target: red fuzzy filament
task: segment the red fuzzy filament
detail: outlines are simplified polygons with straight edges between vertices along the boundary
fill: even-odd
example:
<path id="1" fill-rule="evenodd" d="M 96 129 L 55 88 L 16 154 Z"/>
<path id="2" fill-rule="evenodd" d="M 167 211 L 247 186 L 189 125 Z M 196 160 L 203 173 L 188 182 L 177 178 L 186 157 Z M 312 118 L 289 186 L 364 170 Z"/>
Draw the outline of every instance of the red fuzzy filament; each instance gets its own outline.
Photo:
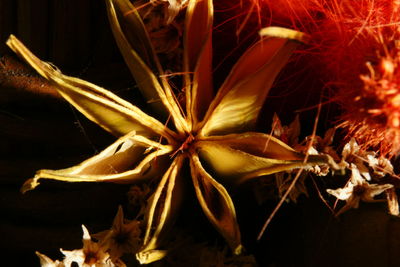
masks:
<path id="1" fill-rule="evenodd" d="M 316 79 L 321 79 L 336 93 L 332 100 L 339 104 L 342 110 L 342 114 L 339 119 L 343 128 L 347 129 L 348 137 L 355 137 L 364 148 L 375 148 L 384 156 L 393 156 L 400 153 L 400 0 L 264 0 L 250 0 L 257 2 L 264 14 L 271 17 L 271 24 L 278 24 L 295 28 L 308 33 L 312 35 L 314 41 L 308 61 Z"/>

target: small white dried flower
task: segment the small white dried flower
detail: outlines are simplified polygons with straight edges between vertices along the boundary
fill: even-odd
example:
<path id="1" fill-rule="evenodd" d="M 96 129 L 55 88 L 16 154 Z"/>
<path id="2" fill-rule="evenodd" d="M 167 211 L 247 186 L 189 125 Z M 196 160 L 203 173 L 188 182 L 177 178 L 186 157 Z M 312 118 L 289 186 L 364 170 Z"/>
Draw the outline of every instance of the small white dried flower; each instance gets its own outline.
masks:
<path id="1" fill-rule="evenodd" d="M 371 184 L 363 177 L 355 164 L 350 164 L 350 168 L 352 173 L 349 181 L 344 188 L 339 188 L 334 190 L 330 189 L 327 189 L 327 192 L 332 195 L 341 200 L 345 200 L 346 204 L 336 213 L 336 217 L 337 216 L 348 210 L 352 208 L 358 208 L 360 201 L 369 202 L 375 202 L 380 201 L 373 198 L 380 194 L 389 189 L 393 188 L 393 185 L 389 184 L 385 184 L 381 185 L 377 184 Z"/>
<path id="2" fill-rule="evenodd" d="M 109 253 L 105 252 L 102 246 L 98 243 L 92 241 L 89 233 L 86 227 L 82 224 L 83 234 L 83 247 L 84 248 L 70 251 L 62 250 L 61 251 L 65 256 L 63 263 L 67 266 L 73 266 L 71 265 L 74 261 L 80 267 L 118 267 L 111 261 Z"/>

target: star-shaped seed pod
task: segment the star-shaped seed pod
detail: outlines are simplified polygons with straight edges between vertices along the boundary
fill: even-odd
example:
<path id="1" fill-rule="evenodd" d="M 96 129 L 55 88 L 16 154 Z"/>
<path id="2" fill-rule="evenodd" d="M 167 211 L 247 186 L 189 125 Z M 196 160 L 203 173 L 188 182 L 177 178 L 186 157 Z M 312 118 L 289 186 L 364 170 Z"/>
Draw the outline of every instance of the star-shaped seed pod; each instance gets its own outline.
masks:
<path id="1" fill-rule="evenodd" d="M 54 84 L 55 90 L 88 118 L 119 138 L 102 152 L 76 166 L 60 170 L 39 170 L 34 177 L 24 184 L 22 192 L 36 188 L 42 178 L 70 182 L 125 182 L 134 183 L 148 178 L 159 179 L 157 188 L 148 200 L 145 219 L 145 228 L 142 246 L 136 256 L 142 264 L 157 260 L 166 253 L 157 250 L 164 235 L 175 217 L 182 200 L 183 179 L 191 179 L 196 195 L 204 214 L 225 239 L 235 254 L 239 254 L 242 249 L 240 233 L 232 200 L 222 183 L 240 183 L 255 177 L 327 162 L 327 157 L 320 155 L 310 155 L 305 163 L 305 156 L 279 140 L 267 134 L 252 131 L 262 106 L 275 78 L 299 43 L 307 39 L 303 33 L 287 29 L 274 27 L 263 29 L 262 38 L 245 52 L 234 66 L 215 96 L 212 79 L 212 35 L 213 5 L 211 0 L 189 0 L 186 12 L 183 47 L 184 53 L 182 86 L 185 96 L 179 103 L 171 87 L 154 50 L 143 23 L 137 11 L 128 0 L 106 0 L 112 30 L 123 56 L 139 88 L 157 114 L 157 119 L 148 115 L 135 106 L 103 88 L 77 78 L 66 76 L 49 64 L 37 59 L 15 36 L 10 36 L 7 44 L 40 74 Z M 190 167 L 190 177 L 186 177 L 181 168 L 187 163 Z"/>

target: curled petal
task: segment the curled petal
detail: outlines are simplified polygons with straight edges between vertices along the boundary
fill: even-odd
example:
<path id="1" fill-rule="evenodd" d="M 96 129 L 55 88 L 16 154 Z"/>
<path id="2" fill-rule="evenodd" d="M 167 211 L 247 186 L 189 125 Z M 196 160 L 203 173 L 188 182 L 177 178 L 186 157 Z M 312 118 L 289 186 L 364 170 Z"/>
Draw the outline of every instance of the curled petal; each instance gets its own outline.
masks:
<path id="1" fill-rule="evenodd" d="M 179 155 L 173 162 L 162 178 L 154 194 L 150 198 L 148 202 L 148 208 L 146 212 L 146 229 L 142 247 L 136 255 L 137 259 L 143 264 L 160 259 L 159 255 L 165 255 L 158 250 L 154 250 L 158 247 L 163 236 L 172 223 L 181 202 L 182 194 L 182 181 L 180 175 L 180 170 L 184 160 L 184 156 Z"/>
<path id="2" fill-rule="evenodd" d="M 137 60 L 139 59 L 149 67 L 155 73 L 162 72 L 161 66 L 158 59 L 145 26 L 137 9 L 129 0 L 107 0 L 106 2 L 109 19 L 114 36 L 118 46 L 134 76 L 137 73 L 134 65 L 138 64 Z"/>
<path id="3" fill-rule="evenodd" d="M 312 165 L 328 163 L 327 157 L 315 155 L 309 157 L 309 161 L 304 163 L 305 155 L 297 152 L 281 141 L 267 134 L 248 132 L 241 134 L 233 134 L 222 136 L 214 136 L 205 138 L 201 141 L 197 142 L 196 147 L 201 159 L 205 160 L 210 167 L 217 173 L 219 177 L 235 178 L 239 178 L 239 182 L 243 182 L 246 179 L 274 173 Z"/>
<path id="4" fill-rule="evenodd" d="M 202 119 L 213 97 L 212 76 L 212 33 L 213 11 L 213 4 L 211 0 L 205 0 L 203 1 L 189 1 L 185 23 L 184 54 L 184 62 L 186 99 L 186 103 L 187 113 L 192 123 L 195 124 Z"/>
<path id="5" fill-rule="evenodd" d="M 201 130 L 201 135 L 217 135 L 235 132 L 245 132 L 253 127 L 267 95 L 277 75 L 286 63 L 293 51 L 299 43 L 298 38 L 291 34 L 284 35 L 287 31 L 294 32 L 291 30 L 281 28 L 281 35 L 272 34 L 261 40 L 247 50 L 235 65 L 213 101 L 204 119 L 204 125 Z M 302 33 L 296 31 L 301 37 Z"/>
<path id="6" fill-rule="evenodd" d="M 36 173 L 35 177 L 26 181 L 21 190 L 23 193 L 34 188 L 39 185 L 38 179 L 47 179 L 71 182 L 131 182 L 146 179 L 152 175 L 154 175 L 164 166 L 162 155 L 169 153 L 172 149 L 167 146 L 159 145 L 155 151 L 145 156 L 143 154 L 149 144 L 153 144 L 154 142 L 143 137 L 137 136 L 133 132 L 119 139 L 100 153 L 76 166 L 65 169 L 57 170 L 40 170 Z M 143 145 L 146 139 L 147 146 Z"/>
<path id="7" fill-rule="evenodd" d="M 110 92 L 102 88 L 90 83 L 77 78 L 66 76 L 49 64 L 40 60 L 27 49 L 15 36 L 11 35 L 7 41 L 7 45 L 30 65 L 42 76 L 55 84 L 55 89 L 70 103 L 88 118 L 101 126 L 108 131 L 118 136 L 134 131 L 144 136 L 156 136 L 160 135 L 168 139 L 175 134 L 158 121 L 140 110 L 140 109 Z"/>
<path id="8" fill-rule="evenodd" d="M 196 195 L 203 210 L 208 219 L 226 240 L 235 254 L 240 254 L 242 249 L 239 228 L 236 219 L 236 215 L 234 205 L 228 193 L 225 188 L 211 177 L 204 169 L 197 154 L 193 154 L 190 161 L 193 184 L 194 184 Z"/>
<path id="9" fill-rule="evenodd" d="M 161 86 L 153 73 L 162 72 L 158 59 L 155 53 L 149 37 L 142 20 L 135 7 L 128 0 L 106 1 L 109 19 L 116 42 L 124 58 L 126 63 L 135 79 L 140 90 L 145 97 L 157 112 L 166 117 L 168 113 L 161 101 L 157 87 L 161 91 Z M 126 32 L 127 28 L 130 31 Z"/>
<path id="10" fill-rule="evenodd" d="M 153 107 L 166 119 L 169 114 L 171 114 L 177 128 L 181 132 L 187 130 L 187 126 L 184 120 L 172 90 L 167 80 L 163 75 L 163 71 L 154 50 L 141 18 L 136 9 L 128 0 L 106 0 L 110 24 L 120 50 L 123 55 L 125 60 L 141 91 L 148 100 L 152 102 Z M 160 81 L 154 73 L 154 72 L 160 77 Z"/>

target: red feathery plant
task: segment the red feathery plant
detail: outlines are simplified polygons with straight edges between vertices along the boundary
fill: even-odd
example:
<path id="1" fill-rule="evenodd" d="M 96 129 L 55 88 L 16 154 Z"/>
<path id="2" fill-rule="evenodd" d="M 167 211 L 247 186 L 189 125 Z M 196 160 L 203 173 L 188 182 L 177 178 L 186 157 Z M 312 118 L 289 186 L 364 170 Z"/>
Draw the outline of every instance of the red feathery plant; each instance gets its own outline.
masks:
<path id="1" fill-rule="evenodd" d="M 348 137 L 354 137 L 364 149 L 370 148 L 374 149 L 384 156 L 391 157 L 397 155 L 400 151 L 400 4 L 399 0 L 276 0 L 251 0 L 262 16 L 270 18 L 269 23 L 289 26 L 308 33 L 312 36 L 313 41 L 309 61 L 316 79 L 322 79 L 324 83 L 334 90 L 335 94 L 331 101 L 338 103 L 341 108 L 341 114 L 339 118 L 339 125 L 346 130 Z"/>

